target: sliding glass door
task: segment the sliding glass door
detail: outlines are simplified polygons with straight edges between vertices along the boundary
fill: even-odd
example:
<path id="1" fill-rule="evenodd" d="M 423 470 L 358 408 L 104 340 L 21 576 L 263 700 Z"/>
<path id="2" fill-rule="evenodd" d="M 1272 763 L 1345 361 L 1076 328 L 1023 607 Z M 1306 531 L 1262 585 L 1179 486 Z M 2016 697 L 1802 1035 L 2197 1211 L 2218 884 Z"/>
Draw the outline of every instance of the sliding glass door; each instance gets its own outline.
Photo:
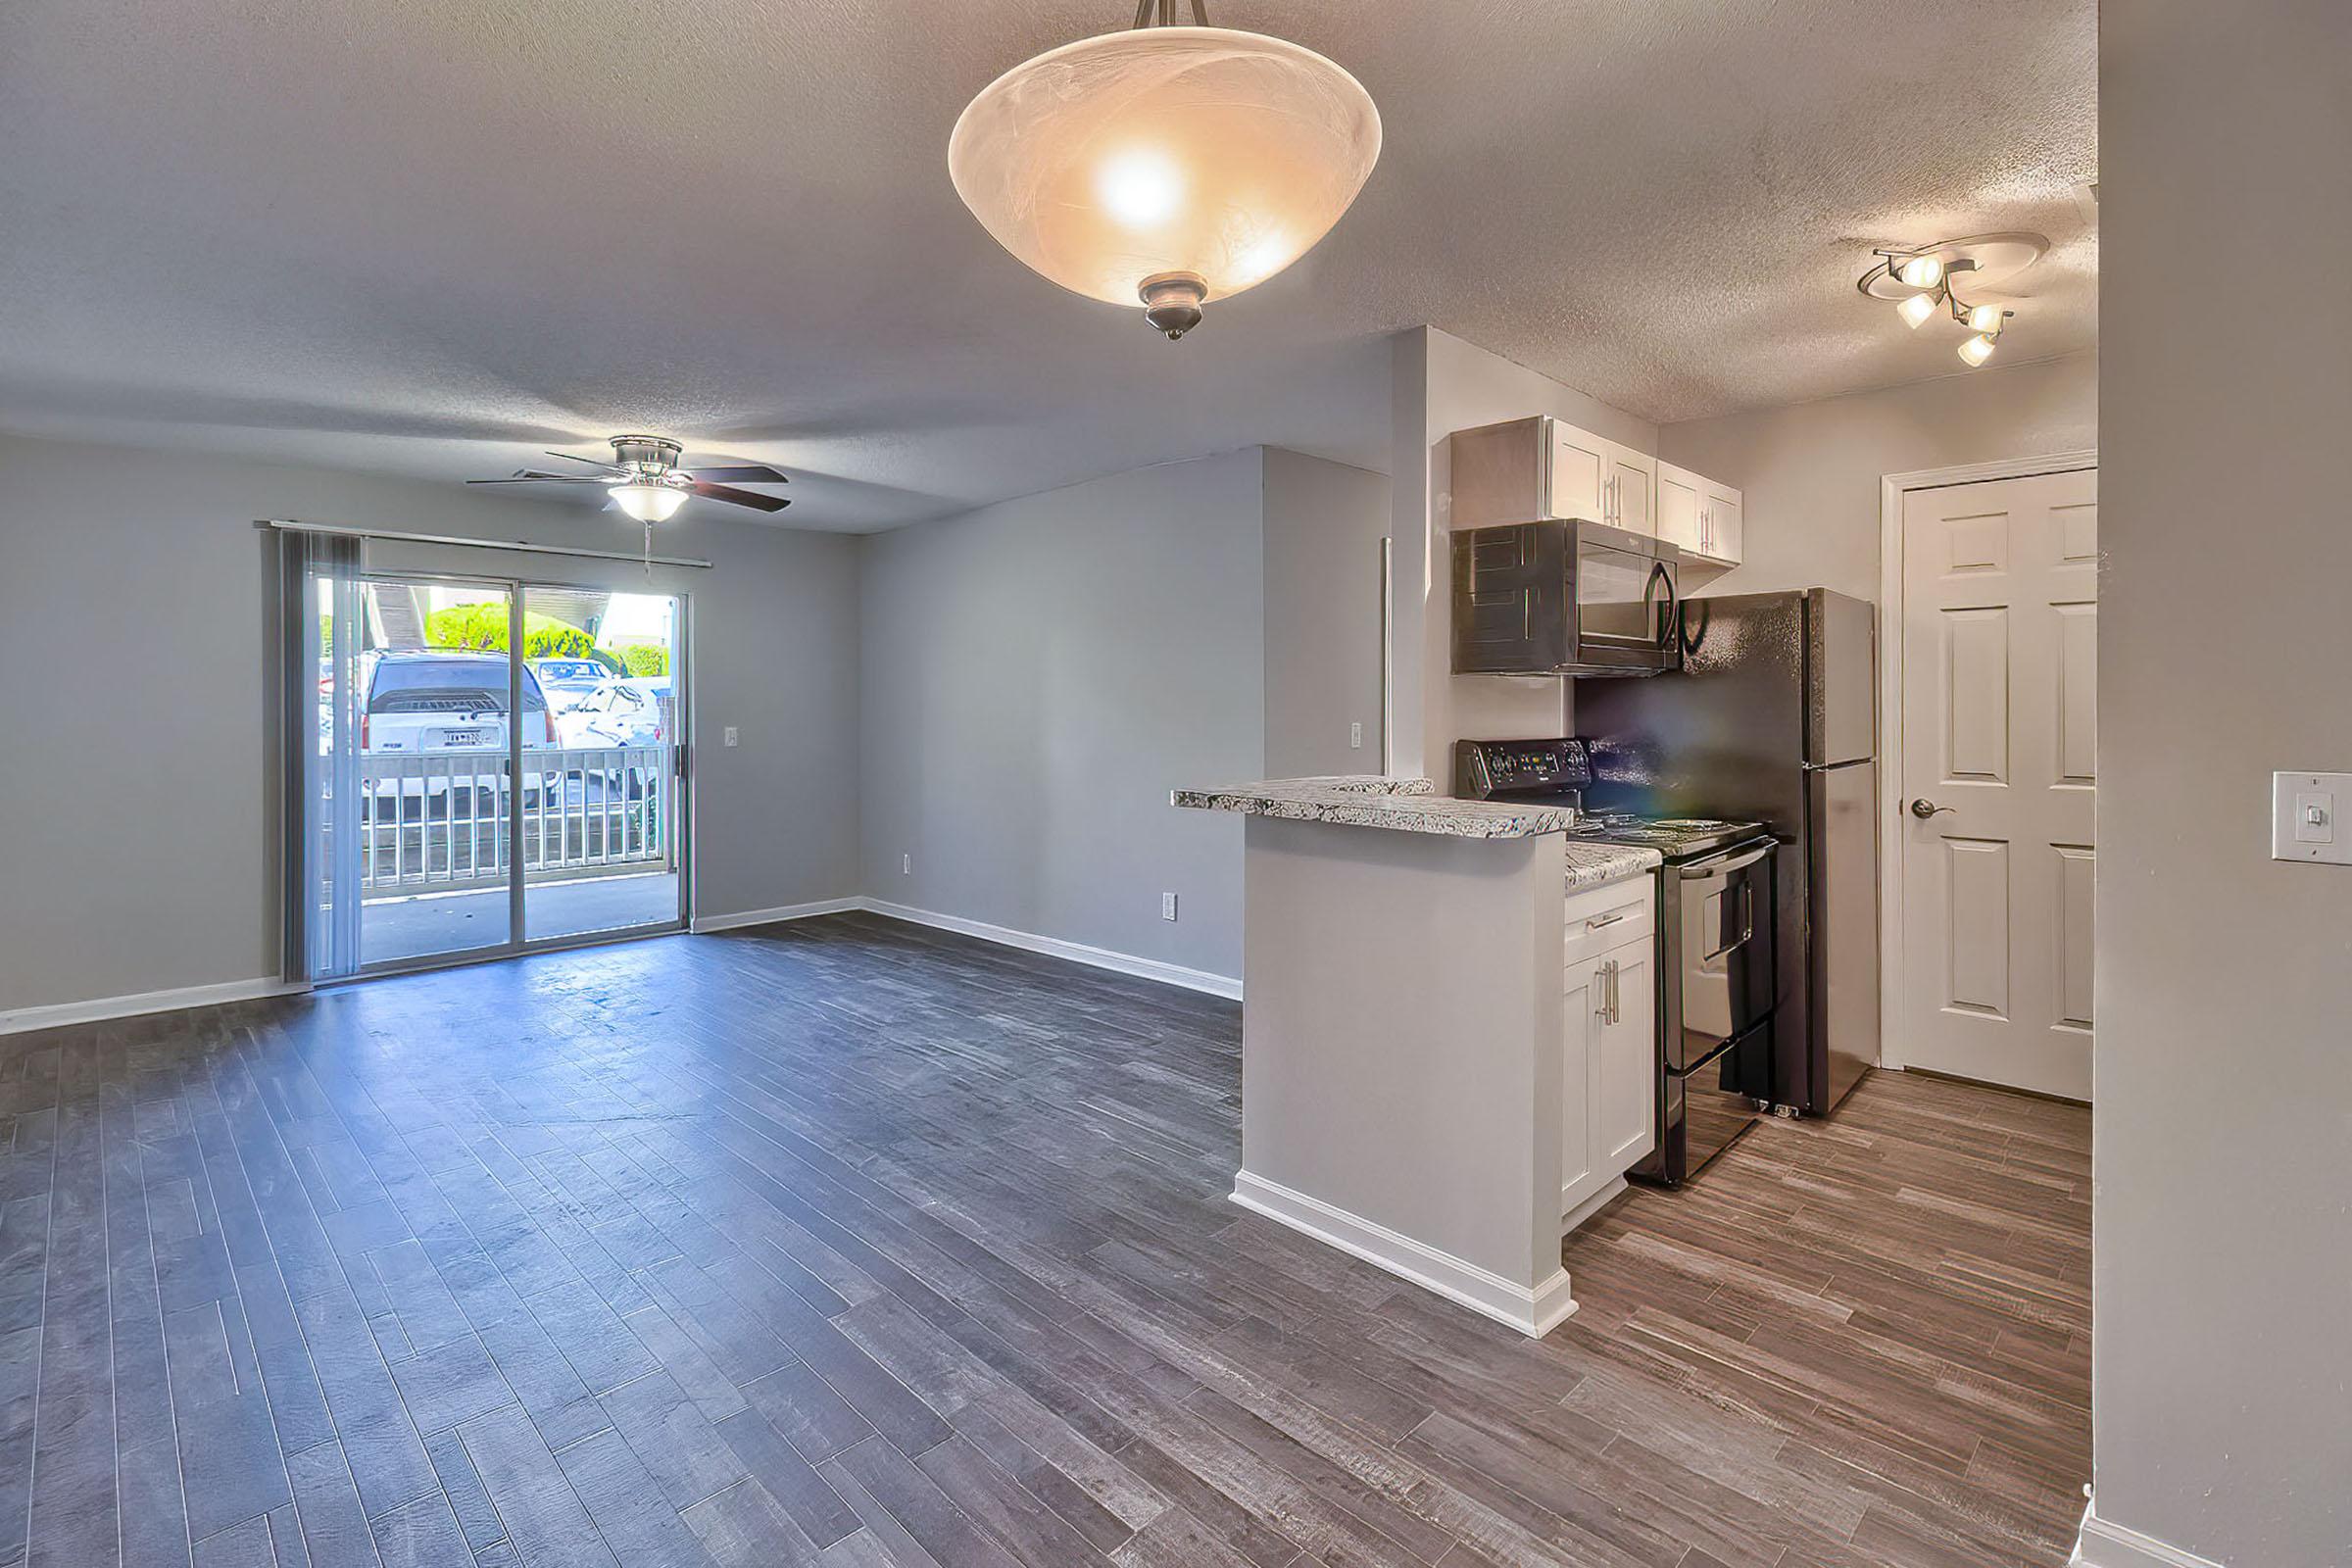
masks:
<path id="1" fill-rule="evenodd" d="M 366 573 L 351 555 L 312 548 L 298 579 L 305 612 L 289 619 L 288 716 L 302 760 L 286 773 L 301 809 L 291 813 L 291 966 L 313 980 L 389 971 L 682 925 L 686 883 L 682 748 L 684 608 L 681 598 L 488 578 Z"/>
<path id="2" fill-rule="evenodd" d="M 523 605 L 528 672 L 554 714 L 555 746 L 544 758 L 526 757 L 520 835 L 525 857 L 523 930 L 532 941 L 563 939 L 676 921 L 680 908 L 679 826 L 682 815 L 676 766 L 679 660 L 678 602 L 673 596 L 524 586 Z"/>

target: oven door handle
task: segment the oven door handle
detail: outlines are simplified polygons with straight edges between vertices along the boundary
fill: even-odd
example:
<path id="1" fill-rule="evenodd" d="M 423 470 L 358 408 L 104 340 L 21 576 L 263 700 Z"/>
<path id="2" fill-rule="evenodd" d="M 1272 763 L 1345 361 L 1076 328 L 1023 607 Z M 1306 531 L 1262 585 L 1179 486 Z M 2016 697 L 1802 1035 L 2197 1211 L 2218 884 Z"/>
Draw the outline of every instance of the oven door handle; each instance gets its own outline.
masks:
<path id="1" fill-rule="evenodd" d="M 1744 853 L 1729 852 L 1734 858 L 1714 858 L 1690 862 L 1679 868 L 1682 880 L 1691 880 L 1715 877 L 1747 867 L 1761 860 L 1771 854 L 1774 846 L 1767 844 Z"/>

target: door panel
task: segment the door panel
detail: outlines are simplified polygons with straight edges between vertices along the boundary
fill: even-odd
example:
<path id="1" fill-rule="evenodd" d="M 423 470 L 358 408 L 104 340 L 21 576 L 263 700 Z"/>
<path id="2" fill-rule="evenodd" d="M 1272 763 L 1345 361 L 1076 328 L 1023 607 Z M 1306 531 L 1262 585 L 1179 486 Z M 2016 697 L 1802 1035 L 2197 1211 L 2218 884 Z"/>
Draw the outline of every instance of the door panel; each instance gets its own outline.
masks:
<path id="1" fill-rule="evenodd" d="M 1697 475 L 1661 462 L 1657 469 L 1657 504 L 1656 536 L 1688 552 L 1698 553 L 1703 549 L 1699 518 L 1701 500 L 1700 480 Z"/>
<path id="2" fill-rule="evenodd" d="M 1595 1143 L 1601 1152 L 1601 1170 L 1620 1173 L 1655 1148 L 1654 1097 L 1658 1075 L 1656 1032 L 1656 978 L 1653 944 L 1646 942 L 1618 948 L 1601 960 L 1604 972 L 1613 963 L 1614 973 L 1606 977 L 1606 1014 L 1596 1011 L 1595 1069 Z"/>
<path id="3" fill-rule="evenodd" d="M 1946 1007 L 2005 1018 L 2009 997 L 2008 954 L 2010 938 L 2009 847 L 2001 842 L 1944 837 L 1947 951 L 1944 991 Z"/>
<path id="4" fill-rule="evenodd" d="M 2095 469 L 1911 492 L 1904 505 L 1903 809 L 1898 815 L 1902 873 L 1901 944 L 1904 988 L 1888 1056 L 1904 1063 L 2078 1099 L 2088 1099 L 2093 868 L 2095 864 L 2097 518 Z M 1924 819 L 1908 808 L 1916 801 L 1939 809 Z"/>
<path id="5" fill-rule="evenodd" d="M 2008 612 L 2006 607 L 1982 607 L 1942 611 L 1943 706 L 1946 716 L 1941 782 L 2004 782 L 2007 773 L 2009 733 L 2008 674 L 2009 661 Z"/>
<path id="6" fill-rule="evenodd" d="M 1649 535 L 1655 531 L 1652 495 L 1654 460 L 1626 448 L 1612 448 L 1610 471 L 1614 488 L 1612 494 L 1614 526 Z"/>
<path id="7" fill-rule="evenodd" d="M 523 935 L 532 942 L 678 924 L 681 917 L 681 781 L 674 766 L 683 673 L 680 602 L 667 594 L 599 592 L 531 585 L 524 588 L 525 618 L 541 654 L 527 662 L 549 716 L 545 735 L 526 738 L 524 792 L 519 829 L 524 855 Z"/>
<path id="8" fill-rule="evenodd" d="M 1561 422 L 1554 422 L 1550 478 L 1550 515 L 1555 518 L 1602 521 L 1604 516 L 1603 486 L 1609 470 L 1606 441 Z"/>

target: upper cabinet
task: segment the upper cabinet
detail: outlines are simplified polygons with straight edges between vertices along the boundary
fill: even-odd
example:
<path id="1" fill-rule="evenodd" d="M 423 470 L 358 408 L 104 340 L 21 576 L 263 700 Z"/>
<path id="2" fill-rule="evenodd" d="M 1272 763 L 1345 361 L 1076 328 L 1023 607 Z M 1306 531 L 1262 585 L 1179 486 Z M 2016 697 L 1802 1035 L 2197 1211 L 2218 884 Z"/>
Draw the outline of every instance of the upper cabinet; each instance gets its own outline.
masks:
<path id="1" fill-rule="evenodd" d="M 1689 557 L 1728 566 L 1739 564 L 1742 558 L 1743 532 L 1741 492 L 1673 465 L 1660 462 L 1655 465 L 1656 536 L 1677 546 Z"/>
<path id="2" fill-rule="evenodd" d="M 1453 433 L 1450 439 L 1451 490 L 1450 527 L 1461 528 L 1554 519 L 1593 521 L 1645 534 L 1657 531 L 1657 466 L 1653 457 L 1549 416 L 1534 416 Z"/>

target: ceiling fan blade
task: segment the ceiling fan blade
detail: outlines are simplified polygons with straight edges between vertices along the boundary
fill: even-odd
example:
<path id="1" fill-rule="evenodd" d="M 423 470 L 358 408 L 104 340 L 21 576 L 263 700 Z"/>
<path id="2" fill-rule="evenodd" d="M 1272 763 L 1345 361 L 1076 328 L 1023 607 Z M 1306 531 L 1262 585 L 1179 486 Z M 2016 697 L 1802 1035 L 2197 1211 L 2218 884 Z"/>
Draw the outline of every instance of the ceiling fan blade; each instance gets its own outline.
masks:
<path id="1" fill-rule="evenodd" d="M 771 513 L 782 511 L 792 503 L 788 500 L 697 480 L 687 487 L 692 494 L 706 499 L 737 505 Z"/>
<path id="2" fill-rule="evenodd" d="M 610 473 L 623 473 L 630 471 L 612 463 L 546 449 L 546 455 L 597 468 Z"/>
<path id="3" fill-rule="evenodd" d="M 762 465 L 700 466 L 680 470 L 695 480 L 736 483 L 758 483 L 768 484 L 789 482 L 788 476 L 772 467 Z"/>
<path id="4" fill-rule="evenodd" d="M 470 479 L 465 482 L 471 484 L 551 483 L 565 484 L 605 484 L 607 480 L 595 476 L 563 475 L 526 470 L 506 478 Z"/>

